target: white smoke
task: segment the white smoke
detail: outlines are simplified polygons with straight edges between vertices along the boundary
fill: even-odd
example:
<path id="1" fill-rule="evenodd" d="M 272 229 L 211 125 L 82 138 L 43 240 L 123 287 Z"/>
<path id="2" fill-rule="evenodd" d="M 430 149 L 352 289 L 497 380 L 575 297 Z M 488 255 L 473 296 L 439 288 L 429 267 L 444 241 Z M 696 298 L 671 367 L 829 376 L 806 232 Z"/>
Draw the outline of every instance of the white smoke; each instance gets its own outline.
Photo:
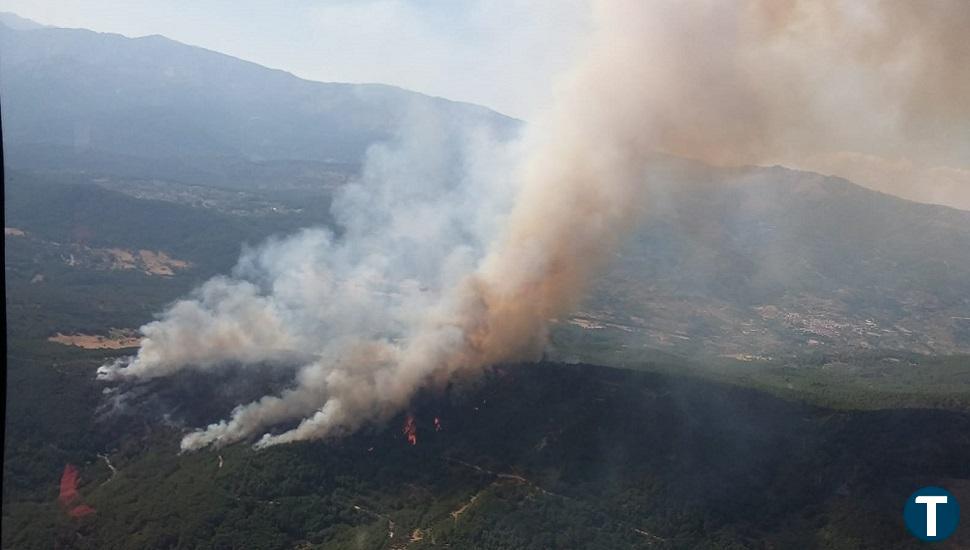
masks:
<path id="1" fill-rule="evenodd" d="M 341 235 L 315 228 L 246 252 L 231 277 L 214 278 L 141 329 L 146 338 L 136 356 L 98 369 L 106 380 L 176 375 L 181 370 L 298 361 L 303 364 L 290 389 L 235 408 L 229 418 L 184 437 L 183 449 L 226 444 L 262 434 L 259 446 L 340 434 L 399 412 L 419 388 L 444 383 L 459 371 L 471 372 L 496 362 L 537 357 L 543 348 L 548 321 L 573 307 L 589 279 L 636 217 L 646 165 L 657 150 L 722 163 L 806 160 L 843 151 L 869 150 L 881 155 L 920 155 L 932 161 L 949 162 L 967 148 L 967 48 L 956 43 L 970 18 L 970 3 L 939 1 L 940 13 L 929 17 L 905 2 L 778 1 L 756 0 L 747 3 L 605 0 L 594 3 L 594 31 L 580 61 L 563 79 L 549 108 L 533 121 L 520 144 L 503 144 L 418 108 L 396 142 L 371 149 L 361 179 L 340 191 L 333 205 Z M 271 428 L 288 423 L 296 427 L 273 436 Z M 899 39 L 915 45 L 913 49 L 897 48 Z M 942 138 L 927 131 L 950 129 Z"/>
<path id="2" fill-rule="evenodd" d="M 162 313 L 158 320 L 141 327 L 144 338 L 137 355 L 100 367 L 99 377 L 106 380 L 141 379 L 175 375 L 184 369 L 203 370 L 221 367 L 242 369 L 271 362 L 304 362 L 290 391 L 235 409 L 231 419 L 185 438 L 185 448 L 235 441 L 278 423 L 312 415 L 328 402 L 327 415 L 347 408 L 347 401 L 374 399 L 368 395 L 354 396 L 354 386 L 369 387 L 394 363 L 433 310 L 441 304 L 446 293 L 474 270 L 507 214 L 513 197 L 511 173 L 518 154 L 514 143 L 498 142 L 488 128 L 468 128 L 421 103 L 414 103 L 397 139 L 370 148 L 360 177 L 336 193 L 332 208 L 341 232 L 339 238 L 326 228 L 307 229 L 289 237 L 272 239 L 257 248 L 246 250 L 230 276 L 215 277 Z M 354 413 L 364 422 L 368 414 L 357 402 Z"/>

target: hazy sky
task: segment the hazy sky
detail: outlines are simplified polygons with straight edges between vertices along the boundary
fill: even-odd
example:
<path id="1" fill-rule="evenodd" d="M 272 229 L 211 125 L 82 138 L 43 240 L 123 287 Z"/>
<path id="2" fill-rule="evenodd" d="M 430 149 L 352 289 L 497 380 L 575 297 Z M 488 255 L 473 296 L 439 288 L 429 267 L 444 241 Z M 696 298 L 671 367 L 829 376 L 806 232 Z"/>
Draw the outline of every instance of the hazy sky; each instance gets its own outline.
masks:
<path id="1" fill-rule="evenodd" d="M 315 80 L 388 83 L 434 95 L 486 105 L 510 115 L 526 118 L 532 108 L 548 100 L 552 76 L 567 67 L 583 37 L 588 23 L 586 3 L 582 0 L 340 0 L 268 2 L 259 0 L 84 0 L 0 0 L 0 11 L 9 11 L 45 24 L 137 36 L 160 34 L 182 42 L 205 47 Z"/>

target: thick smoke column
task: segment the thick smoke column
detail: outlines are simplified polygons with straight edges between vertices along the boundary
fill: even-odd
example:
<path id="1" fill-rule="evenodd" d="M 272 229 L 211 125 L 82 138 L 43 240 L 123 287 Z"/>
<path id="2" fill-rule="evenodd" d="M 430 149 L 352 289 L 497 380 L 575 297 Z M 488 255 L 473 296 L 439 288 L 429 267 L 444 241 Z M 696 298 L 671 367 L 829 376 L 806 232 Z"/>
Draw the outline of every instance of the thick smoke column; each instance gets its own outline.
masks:
<path id="1" fill-rule="evenodd" d="M 473 372 L 496 362 L 539 357 L 549 320 L 569 310 L 635 218 L 649 159 L 659 151 L 719 163 L 803 162 L 847 152 L 941 164 L 967 158 L 967 46 L 958 34 L 970 21 L 970 3 L 939 1 L 930 16 L 904 2 L 629 2 L 618 0 L 594 3 L 594 28 L 583 57 L 558 86 L 553 103 L 530 124 L 520 144 L 496 143 L 486 132 L 465 134 L 454 124 L 418 107 L 398 142 L 372 148 L 361 179 L 339 192 L 333 210 L 344 231 L 339 239 L 325 230 L 310 230 L 245 253 L 231 277 L 214 278 L 141 329 L 146 337 L 137 356 L 98 369 L 100 378 L 111 380 L 177 375 L 180 370 L 286 362 L 303 364 L 289 390 L 236 407 L 229 418 L 184 437 L 183 449 L 226 444 L 263 433 L 259 446 L 340 434 L 400 412 L 418 388 L 444 383 L 460 372 Z M 287 423 L 292 429 L 273 435 L 267 430 Z"/>
<path id="2" fill-rule="evenodd" d="M 766 0 L 727 2 L 698 0 L 690 2 L 644 2 L 650 7 L 600 4 L 604 11 L 630 18 L 613 22 L 618 29 L 626 23 L 630 49 L 619 57 L 634 55 L 643 66 L 639 74 L 648 80 L 632 82 L 622 74 L 613 74 L 642 96 L 640 121 L 649 124 L 659 150 L 716 164 L 779 164 L 851 178 L 864 185 L 913 199 L 970 208 L 970 43 L 965 36 L 970 24 L 970 3 L 963 0 L 942 0 L 926 3 L 887 0 Z"/>

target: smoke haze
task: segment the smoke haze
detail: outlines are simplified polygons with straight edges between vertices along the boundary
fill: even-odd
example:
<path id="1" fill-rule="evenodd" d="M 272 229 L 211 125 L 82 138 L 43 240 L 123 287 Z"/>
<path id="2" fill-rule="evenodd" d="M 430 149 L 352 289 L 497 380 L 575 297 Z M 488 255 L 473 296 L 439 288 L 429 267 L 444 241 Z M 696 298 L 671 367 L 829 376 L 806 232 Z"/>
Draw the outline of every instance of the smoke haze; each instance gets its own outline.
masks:
<path id="1" fill-rule="evenodd" d="M 361 177 L 338 193 L 332 209 L 342 232 L 312 229 L 245 251 L 231 276 L 214 278 L 141 329 L 145 338 L 136 356 L 101 367 L 99 377 L 111 381 L 178 375 L 179 371 L 300 362 L 292 388 L 236 407 L 227 419 L 186 435 L 181 446 L 190 450 L 260 436 L 258 446 L 339 435 L 400 412 L 419 388 L 444 384 L 458 372 L 471 373 L 496 362 L 539 358 L 549 322 L 575 305 L 587 283 L 635 221 L 651 156 L 661 152 L 717 164 L 782 164 L 844 173 L 873 162 L 948 175 L 953 193 L 969 195 L 961 162 L 969 153 L 970 44 L 959 35 L 970 25 L 970 3 L 938 1 L 927 11 L 905 2 L 652 2 L 615 1 L 593 3 L 594 29 L 573 69 L 560 80 L 552 101 L 515 143 L 498 142 L 484 129 L 470 130 L 416 107 L 397 140 L 370 148 Z"/>

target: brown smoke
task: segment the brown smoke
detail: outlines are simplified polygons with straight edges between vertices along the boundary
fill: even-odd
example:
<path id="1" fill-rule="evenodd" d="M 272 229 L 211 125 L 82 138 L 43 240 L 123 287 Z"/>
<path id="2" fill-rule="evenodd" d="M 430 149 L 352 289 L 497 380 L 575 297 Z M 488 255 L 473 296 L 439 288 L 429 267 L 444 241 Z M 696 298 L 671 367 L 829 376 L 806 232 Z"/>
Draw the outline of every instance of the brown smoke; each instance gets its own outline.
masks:
<path id="1" fill-rule="evenodd" d="M 970 42 L 963 35 L 970 27 L 970 2 L 955 0 L 926 5 L 902 1 L 861 2 L 792 0 L 785 2 L 762 0 L 743 4 L 719 2 L 638 2 L 604 1 L 595 3 L 596 30 L 587 54 L 562 87 L 554 105 L 532 128 L 530 155 L 520 177 L 524 185 L 506 230 L 468 286 L 480 308 L 464 317 L 473 322 L 464 330 L 470 344 L 457 362 L 472 367 L 540 351 L 547 319 L 567 311 L 633 218 L 633 206 L 650 153 L 660 151 L 720 164 L 759 163 L 785 161 L 850 173 L 864 161 L 844 149 L 922 157 L 926 162 L 959 160 L 970 132 Z M 826 159 L 841 152 L 842 167 Z"/>
<path id="2" fill-rule="evenodd" d="M 970 158 L 970 42 L 963 35 L 970 26 L 970 1 L 938 0 L 932 3 L 885 0 L 753 0 L 746 2 L 662 0 L 600 0 L 593 3 L 594 29 L 581 59 L 560 84 L 551 105 L 532 122 L 524 139 L 525 159 L 513 177 L 519 184 L 514 205 L 476 262 L 443 287 L 434 293 L 406 292 L 414 280 L 403 281 L 392 294 L 378 282 L 398 275 L 384 265 L 411 267 L 394 261 L 398 226 L 392 223 L 369 247 L 383 253 L 367 255 L 362 264 L 319 266 L 326 259 L 352 257 L 363 247 L 349 238 L 336 253 L 327 239 L 315 237 L 328 252 L 312 263 L 300 238 L 269 246 L 263 276 L 273 281 L 276 294 L 261 295 L 245 281 L 213 280 L 195 300 L 177 304 L 159 322 L 145 328 L 147 342 L 134 360 L 101 368 L 105 378 L 170 374 L 195 360 L 263 361 L 270 346 L 239 338 L 235 351 L 201 345 L 177 354 L 168 344 L 178 335 L 224 325 L 231 334 L 251 334 L 260 319 L 275 319 L 279 334 L 267 338 L 286 351 L 293 341 L 317 347 L 315 360 L 303 368 L 293 389 L 236 408 L 231 418 L 185 437 L 185 449 L 232 443 L 287 420 L 304 419 L 292 431 L 262 437 L 261 446 L 345 433 L 370 420 L 386 418 L 403 410 L 416 390 L 501 361 L 536 358 L 544 346 L 548 321 L 573 307 L 596 270 L 609 259 L 617 241 L 635 221 L 648 163 L 659 152 L 721 164 L 781 164 L 846 174 L 909 173 L 930 191 L 911 190 L 908 196 L 931 195 L 951 205 L 970 196 L 965 159 Z M 334 331 L 350 313 L 369 312 L 357 333 L 330 340 L 327 333 L 309 335 L 295 319 L 309 318 Z M 337 282 L 331 291 L 293 301 L 321 277 L 293 280 L 293 273 L 319 273 Z M 354 289 L 371 287 L 382 296 L 403 296 L 392 309 Z M 346 308 L 326 306 L 359 295 L 366 308 L 349 299 Z M 941 199 L 937 181 L 944 176 L 950 193 Z M 394 321 L 384 331 L 369 328 L 389 318 Z M 379 212 L 367 219 L 395 219 L 394 213 Z M 863 182 L 878 188 L 881 175 Z M 333 312 L 315 319 L 316 310 Z M 378 171 L 391 178 L 396 171 Z"/>
<path id="3" fill-rule="evenodd" d="M 649 3 L 644 7 L 606 6 L 606 11 L 636 18 L 632 11 L 661 24 L 646 25 L 639 50 L 652 66 L 653 89 L 646 95 L 660 150 L 717 164 L 782 164 L 861 180 L 862 184 L 908 198 L 967 208 L 970 204 L 970 177 L 965 176 L 970 154 L 970 43 L 965 34 L 970 25 L 970 3 L 960 0 L 925 3 L 896 0 L 855 1 L 835 0 L 758 0 L 742 4 L 717 2 Z"/>
<path id="4" fill-rule="evenodd" d="M 967 46 L 958 37 L 961 28 L 970 28 L 970 2 L 940 2 L 929 16 L 907 2 L 757 1 L 747 3 L 601 0 L 594 4 L 595 29 L 583 58 L 561 84 L 550 108 L 531 124 L 525 141 L 528 155 L 517 176 L 522 186 L 508 221 L 477 269 L 447 295 L 403 349 L 390 373 L 373 383 L 352 376 L 344 387 L 330 386 L 331 398 L 322 411 L 291 432 L 262 440 L 267 445 L 353 429 L 368 416 L 384 417 L 403 408 L 416 388 L 502 361 L 536 357 L 542 349 L 549 319 L 573 308 L 590 276 L 607 260 L 617 240 L 632 223 L 648 160 L 658 151 L 723 164 L 778 162 L 806 163 L 827 153 L 864 150 L 872 154 L 920 156 L 930 162 L 955 160 L 966 146 Z"/>

